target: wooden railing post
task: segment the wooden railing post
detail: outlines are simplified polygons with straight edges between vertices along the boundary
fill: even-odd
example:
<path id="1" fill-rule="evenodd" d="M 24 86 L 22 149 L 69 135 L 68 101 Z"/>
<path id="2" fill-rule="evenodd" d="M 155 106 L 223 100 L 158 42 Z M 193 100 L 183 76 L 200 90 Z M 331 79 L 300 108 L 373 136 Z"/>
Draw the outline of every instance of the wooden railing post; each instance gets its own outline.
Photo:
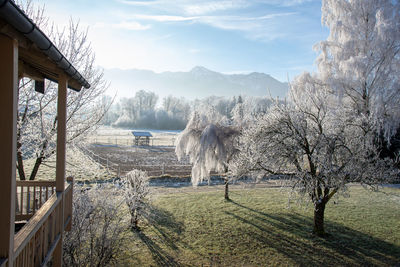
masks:
<path id="1" fill-rule="evenodd" d="M 57 144 L 56 167 L 56 189 L 57 193 L 61 193 L 62 198 L 61 209 L 58 215 L 57 222 L 58 220 L 59 225 L 58 229 L 60 229 L 60 239 L 55 249 L 53 259 L 54 266 L 62 266 L 62 244 L 63 240 L 64 218 L 64 201 L 65 179 L 66 151 L 66 127 L 67 105 L 67 90 L 68 82 L 64 73 L 59 74 L 58 87 L 57 119 Z"/>
<path id="2" fill-rule="evenodd" d="M 0 87 L 1 91 L 0 104 L 0 152 L 0 168 L 1 172 L 0 181 L 0 245 L 0 262 L 8 261 L 7 266 L 13 266 L 14 233 L 15 225 L 16 178 L 16 129 L 17 97 L 18 67 L 18 43 L 13 39 L 0 33 Z"/>

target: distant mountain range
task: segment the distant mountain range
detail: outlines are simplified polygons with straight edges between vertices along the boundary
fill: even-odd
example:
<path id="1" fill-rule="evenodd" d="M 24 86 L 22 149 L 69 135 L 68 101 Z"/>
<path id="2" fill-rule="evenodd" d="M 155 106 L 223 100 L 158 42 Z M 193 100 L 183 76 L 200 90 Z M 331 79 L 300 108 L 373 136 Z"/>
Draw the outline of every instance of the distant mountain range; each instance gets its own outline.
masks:
<path id="1" fill-rule="evenodd" d="M 210 96 L 235 96 L 240 95 L 263 96 L 269 96 L 283 98 L 286 96 L 288 89 L 288 84 L 279 81 L 267 74 L 255 72 L 247 74 L 225 74 L 213 71 L 203 67 L 198 66 L 187 72 L 167 72 L 157 73 L 148 70 L 130 69 L 126 70 L 116 69 L 105 69 L 105 78 L 111 83 L 110 90 L 114 91 L 118 90 L 118 97 L 133 97 L 137 90 L 145 90 L 154 92 L 159 95 L 161 99 L 166 96 L 171 95 L 179 97 L 184 97 L 188 99 L 199 99 Z"/>

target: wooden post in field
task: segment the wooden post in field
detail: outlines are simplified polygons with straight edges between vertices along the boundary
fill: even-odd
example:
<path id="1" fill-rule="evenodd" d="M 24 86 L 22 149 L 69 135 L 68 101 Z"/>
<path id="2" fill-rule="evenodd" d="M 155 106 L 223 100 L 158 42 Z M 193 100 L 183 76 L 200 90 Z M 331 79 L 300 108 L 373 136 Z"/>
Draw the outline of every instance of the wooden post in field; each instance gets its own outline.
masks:
<path id="1" fill-rule="evenodd" d="M 60 239 L 55 249 L 53 257 L 54 261 L 54 266 L 62 266 L 62 245 L 63 241 L 64 221 L 63 214 L 64 216 L 64 201 L 65 179 L 66 153 L 66 128 L 67 106 L 67 90 L 68 82 L 66 77 L 63 73 L 59 75 L 58 86 L 58 93 L 57 116 L 57 144 L 56 167 L 56 188 L 57 194 L 61 194 L 62 199 L 61 202 L 61 210 L 57 219 L 58 224 L 59 222 L 60 235 Z"/>
<path id="2" fill-rule="evenodd" d="M 2 260 L 7 261 L 6 266 L 13 266 L 14 247 L 15 214 L 16 180 L 16 122 L 17 100 L 18 64 L 18 42 L 0 33 L 0 86 L 2 95 L 0 98 L 0 128 L 1 126 L 0 136 L 1 140 L 0 145 L 0 168 L 1 172 L 0 181 L 0 236 L 0 265 L 2 265 Z"/>

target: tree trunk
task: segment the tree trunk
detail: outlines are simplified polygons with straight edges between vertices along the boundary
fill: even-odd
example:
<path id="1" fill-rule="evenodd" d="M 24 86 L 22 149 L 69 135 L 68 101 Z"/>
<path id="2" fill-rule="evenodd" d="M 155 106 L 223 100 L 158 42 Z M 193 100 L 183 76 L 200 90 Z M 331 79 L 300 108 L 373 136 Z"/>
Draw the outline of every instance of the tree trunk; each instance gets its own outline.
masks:
<path id="1" fill-rule="evenodd" d="M 17 168 L 20 180 L 26 180 L 25 175 L 23 164 L 22 151 L 21 153 L 20 149 L 22 146 L 23 145 L 19 142 L 17 142 Z"/>
<path id="2" fill-rule="evenodd" d="M 38 157 L 35 162 L 35 164 L 32 170 L 29 180 L 35 180 L 35 178 L 37 174 L 39 168 L 43 160 L 43 158 L 42 157 Z"/>
<path id="3" fill-rule="evenodd" d="M 313 233 L 316 235 L 321 237 L 325 235 L 324 226 L 324 214 L 326 202 L 322 202 L 320 203 L 315 204 L 314 215 L 314 226 Z"/>
<path id="4" fill-rule="evenodd" d="M 134 211 L 131 211 L 131 228 L 134 230 L 138 230 L 138 215 L 136 210 L 132 210 Z"/>
<path id="5" fill-rule="evenodd" d="M 224 196 L 225 200 L 229 200 L 228 188 L 229 182 L 228 184 L 228 179 L 225 179 L 225 195 Z"/>

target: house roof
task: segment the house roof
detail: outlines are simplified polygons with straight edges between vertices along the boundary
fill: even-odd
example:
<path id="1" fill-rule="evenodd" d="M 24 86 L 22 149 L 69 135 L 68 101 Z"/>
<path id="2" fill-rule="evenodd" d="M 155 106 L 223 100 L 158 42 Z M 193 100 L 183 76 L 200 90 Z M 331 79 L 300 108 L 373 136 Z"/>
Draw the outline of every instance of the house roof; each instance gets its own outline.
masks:
<path id="1" fill-rule="evenodd" d="M 82 87 L 89 88 L 90 84 L 86 80 L 49 39 L 34 23 L 12 0 L 0 0 L 0 33 L 7 35 L 18 41 L 19 67 L 20 77 L 29 77 L 38 80 L 48 79 L 57 82 L 61 73 L 65 73 L 68 78 L 68 87 L 77 91 L 80 91 Z"/>
<path id="2" fill-rule="evenodd" d="M 146 131 L 132 131 L 132 134 L 136 137 L 152 137 L 152 134 L 150 132 Z"/>

